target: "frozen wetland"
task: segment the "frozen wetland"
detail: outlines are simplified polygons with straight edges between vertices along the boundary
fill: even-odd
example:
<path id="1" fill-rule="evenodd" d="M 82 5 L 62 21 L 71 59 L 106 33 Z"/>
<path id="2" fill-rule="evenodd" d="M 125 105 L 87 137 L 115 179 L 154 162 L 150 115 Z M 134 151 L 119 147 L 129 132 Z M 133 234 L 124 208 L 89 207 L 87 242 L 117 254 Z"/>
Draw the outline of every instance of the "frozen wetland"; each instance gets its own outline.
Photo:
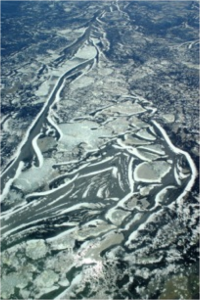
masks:
<path id="1" fill-rule="evenodd" d="M 6 144 L 12 146 L 10 152 L 3 148 L 5 157 L 1 176 L 2 202 L 1 225 L 2 263 L 2 299 L 66 299 L 157 299 L 170 296 L 164 293 L 166 281 L 187 271 L 181 264 L 184 260 L 184 256 L 196 243 L 198 235 L 197 226 L 197 198 L 193 191 L 198 175 L 197 168 L 192 156 L 197 148 L 193 147 L 193 154 L 178 146 L 167 125 L 174 129 L 181 123 L 180 111 L 163 113 L 155 100 L 143 95 L 138 87 L 131 88 L 130 81 L 145 80 L 147 74 L 151 75 L 157 73 L 158 61 L 152 58 L 139 67 L 139 58 L 130 55 L 132 42 L 136 48 L 153 41 L 151 36 L 145 38 L 141 27 L 132 23 L 131 7 L 128 2 L 112 1 L 108 4 L 104 3 L 88 2 L 75 3 L 58 1 L 47 3 L 49 18 L 60 11 L 70 19 L 65 26 L 56 24 L 51 39 L 46 19 L 41 21 L 44 27 L 44 32 L 52 42 L 53 34 L 58 44 L 48 48 L 45 43 L 45 50 L 37 49 L 36 44 L 15 52 L 3 60 L 3 68 L 10 70 L 11 79 L 18 75 L 20 82 L 27 79 L 32 89 L 26 94 L 28 87 L 14 97 L 10 103 L 14 103 L 27 96 L 30 102 L 23 104 L 20 111 L 3 113 L 2 124 L 3 137 L 8 137 Z M 123 27 L 125 32 L 118 41 L 112 39 L 113 26 Z M 34 8 L 26 0 L 21 9 L 25 10 L 30 6 L 28 13 L 32 17 L 32 8 L 40 16 L 40 2 Z M 186 47 L 191 51 L 198 45 L 193 39 L 187 43 L 179 41 L 180 51 Z M 112 56 L 115 51 L 120 58 L 127 54 L 127 60 L 119 62 Z M 180 288 L 179 299 L 192 295 Z M 17 93 L 19 82 L 13 82 L 12 93 Z M 129 41 L 126 33 L 131 27 L 134 32 Z M 165 68 L 169 63 L 167 58 L 159 64 Z M 170 44 L 171 49 L 177 45 L 177 41 Z M 25 63 L 20 62 L 20 55 L 24 56 Z M 162 10 L 163 15 L 167 8 L 163 5 Z M 30 58 L 32 53 L 36 53 L 34 58 Z"/>

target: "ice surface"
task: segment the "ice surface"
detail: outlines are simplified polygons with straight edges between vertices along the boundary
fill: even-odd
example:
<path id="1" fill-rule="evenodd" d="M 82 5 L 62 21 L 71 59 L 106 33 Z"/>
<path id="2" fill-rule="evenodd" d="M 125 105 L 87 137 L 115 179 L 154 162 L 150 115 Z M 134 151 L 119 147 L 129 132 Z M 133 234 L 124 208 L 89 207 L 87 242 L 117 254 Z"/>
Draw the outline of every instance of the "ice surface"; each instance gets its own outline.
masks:
<path id="1" fill-rule="evenodd" d="M 16 37 L 8 29 L 15 22 L 15 18 L 3 18 L 3 24 L 8 21 L 7 47 L 25 42 L 25 47 L 3 57 L 3 116 L 2 125 L 3 135 L 2 212 L 2 299 L 143 299 L 158 298 L 163 293 L 166 279 L 174 273 L 190 271 L 185 259 L 191 262 L 197 240 L 197 201 L 192 191 L 197 175 L 196 167 L 190 154 L 184 150 L 180 141 L 188 134 L 184 126 L 192 121 L 187 113 L 192 108 L 186 105 L 186 97 L 193 103 L 193 97 L 188 97 L 189 89 L 185 82 L 189 76 L 191 82 L 196 82 L 196 73 L 187 71 L 187 67 L 192 68 L 197 64 L 188 62 L 194 59 L 195 40 L 184 42 L 188 35 L 192 35 L 193 25 L 181 25 L 182 36 L 176 37 L 179 27 L 175 20 L 176 14 L 182 12 L 181 20 L 189 14 L 184 3 L 173 3 L 166 5 L 157 2 L 150 5 L 119 1 L 105 3 L 57 1 L 45 4 L 45 15 L 42 1 L 33 5 L 22 1 L 21 6 L 25 18 L 17 18 Z M 166 16 L 170 16 L 170 26 L 166 26 Z M 185 99 L 180 98 L 183 90 Z M 182 280 L 186 286 L 190 282 Z M 158 33 L 160 24 L 163 29 Z M 179 53 L 184 59 L 180 60 Z"/>

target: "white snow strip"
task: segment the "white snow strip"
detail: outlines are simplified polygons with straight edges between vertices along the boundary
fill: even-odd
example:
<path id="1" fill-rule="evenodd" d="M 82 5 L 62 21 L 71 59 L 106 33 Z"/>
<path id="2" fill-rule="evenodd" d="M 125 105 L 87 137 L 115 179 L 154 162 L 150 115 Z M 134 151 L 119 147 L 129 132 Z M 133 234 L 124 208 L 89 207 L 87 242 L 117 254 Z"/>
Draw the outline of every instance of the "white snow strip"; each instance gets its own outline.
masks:
<path id="1" fill-rule="evenodd" d="M 129 186 L 132 193 L 134 191 L 134 187 L 133 172 L 133 161 L 136 160 L 132 157 L 129 163 L 128 170 L 128 172 Z"/>
<path id="2" fill-rule="evenodd" d="M 0 124 L 4 124 L 3 123 L 6 118 L 9 118 L 9 115 L 2 116 L 1 114 L 1 119 Z"/>
<path id="3" fill-rule="evenodd" d="M 174 170 L 174 174 L 176 181 L 179 186 L 181 186 L 181 180 L 179 178 L 176 167 L 175 165 Z"/>
<path id="4" fill-rule="evenodd" d="M 113 159 L 115 157 L 113 156 L 109 157 L 105 158 L 107 159 L 102 160 L 99 162 L 95 163 L 91 163 L 91 166 L 94 166 L 102 164 Z"/>
<path id="5" fill-rule="evenodd" d="M 117 167 L 113 167 L 112 171 L 112 175 L 115 179 L 116 177 L 117 179 L 118 169 Z"/>
<path id="6" fill-rule="evenodd" d="M 129 230 L 132 225 L 133 224 L 140 219 L 143 214 L 140 212 L 138 213 L 136 213 L 129 223 L 128 222 L 124 228 L 125 231 Z"/>
<path id="7" fill-rule="evenodd" d="M 178 154 L 184 154 L 187 159 L 189 163 L 191 169 L 192 175 L 191 173 L 191 178 L 182 194 L 177 198 L 177 201 L 181 200 L 187 193 L 187 192 L 191 190 L 195 182 L 195 178 L 196 178 L 198 173 L 195 165 L 190 155 L 186 152 L 174 146 L 167 135 L 165 131 L 156 121 L 152 121 L 155 125 L 161 132 L 166 141 L 171 149 L 173 151 Z"/>
<path id="8" fill-rule="evenodd" d="M 86 208 L 92 208 L 91 203 L 80 203 L 78 204 L 77 204 L 73 206 L 69 207 L 65 209 L 58 210 L 56 213 L 57 217 L 59 215 L 62 215 L 68 212 L 81 209 Z"/>
<path id="9" fill-rule="evenodd" d="M 137 136 L 141 138 L 146 140 L 153 141 L 157 138 L 156 137 L 150 134 L 145 130 L 147 129 L 141 129 L 140 131 L 135 133 L 136 135 Z"/>
<path id="10" fill-rule="evenodd" d="M 90 183 L 83 194 L 82 198 L 86 198 L 91 187 L 93 183 Z"/>
<path id="11" fill-rule="evenodd" d="M 118 144 L 122 147 L 121 148 L 116 145 L 113 145 L 113 147 L 121 149 L 125 149 L 130 153 L 133 155 L 137 156 L 140 159 L 144 161 L 150 161 L 148 162 L 152 161 L 140 153 L 139 152 L 137 149 L 130 146 L 127 146 L 124 144 L 123 143 L 120 139 L 117 139 Z"/>
<path id="12" fill-rule="evenodd" d="M 151 152 L 161 155 L 165 155 L 165 152 L 163 150 L 154 148 L 152 147 L 151 149 L 151 144 L 148 148 L 148 146 L 139 146 L 138 149 L 146 150 L 150 152 L 151 154 Z"/>
<path id="13" fill-rule="evenodd" d="M 157 206 L 161 203 L 162 203 L 164 195 L 165 195 L 168 189 L 176 189 L 176 186 L 171 186 L 173 185 L 169 186 L 168 186 L 164 188 L 160 191 L 159 192 L 156 196 L 155 199 L 155 206 L 153 206 L 150 210 L 150 211 L 154 209 L 155 209 L 156 205 Z"/>
<path id="14" fill-rule="evenodd" d="M 121 179 L 121 175 L 122 174 L 118 173 L 118 182 L 120 187 L 124 192 L 125 190 L 124 191 L 123 181 Z"/>
<path id="15" fill-rule="evenodd" d="M 19 226 L 13 228 L 13 229 L 6 231 L 6 233 L 2 234 L 2 238 L 4 238 L 12 233 L 12 232 L 17 231 L 22 228 L 28 226 L 26 225 L 31 225 L 37 223 L 41 220 L 44 220 L 45 222 L 46 218 L 40 218 L 42 219 L 37 219 L 31 222 L 28 222 Z M 31 229 L 29 228 L 24 231 L 22 232 L 28 231 Z M 8 227 L 9 225 L 5 226 L 3 227 Z"/>
<path id="16" fill-rule="evenodd" d="M 54 192 L 55 192 L 60 189 L 64 187 L 65 187 L 71 183 L 77 178 L 79 174 L 77 173 L 73 178 L 65 183 L 62 184 L 57 187 L 57 188 L 42 192 L 41 193 L 39 192 L 34 193 L 26 195 L 25 199 L 26 198 L 38 196 L 42 197 L 43 196 L 48 195 Z"/>
<path id="17" fill-rule="evenodd" d="M 15 214 L 21 211 L 22 209 L 23 211 L 26 207 L 30 206 L 30 203 L 21 203 L 23 204 L 18 207 L 19 208 L 14 207 L 10 209 L 3 213 L 1 213 L 1 217 L 0 219 L 5 220 L 5 221 L 9 219 L 11 215 Z M 3 228 L 2 226 L 1 228 Z"/>
<path id="18" fill-rule="evenodd" d="M 97 39 L 91 38 L 92 41 L 94 46 L 96 47 L 98 54 L 99 52 L 99 57 L 101 57 L 105 58 L 105 56 L 103 52 L 101 50 L 98 45 L 99 40 L 95 41 Z"/>
<path id="19" fill-rule="evenodd" d="M 46 135 L 50 135 L 48 134 L 52 132 L 52 128 L 51 127 L 47 125 L 47 128 Z"/>
<path id="20" fill-rule="evenodd" d="M 193 45 L 196 45 L 194 44 L 199 43 L 198 39 L 197 41 L 191 42 L 188 47 L 188 49 L 191 49 Z"/>
<path id="21" fill-rule="evenodd" d="M 97 197 L 99 198 L 103 198 L 104 197 L 103 194 L 104 189 L 105 191 L 106 185 L 102 185 L 104 186 L 100 187 L 97 193 Z"/>
<path id="22" fill-rule="evenodd" d="M 152 116 L 157 110 L 157 109 L 153 107 L 148 106 L 144 106 L 146 107 L 144 108 L 152 111 Z"/>
<path id="23" fill-rule="evenodd" d="M 73 161 L 63 162 L 54 164 L 54 166 L 59 166 L 71 164 L 77 163 L 80 161 L 76 160 L 71 160 Z"/>
<path id="24" fill-rule="evenodd" d="M 55 203 L 66 196 L 70 193 L 71 193 L 74 188 L 74 184 L 71 189 L 64 194 L 52 201 L 48 204 L 47 205 L 47 206 L 51 206 L 55 204 L 53 203 Z"/>
<path id="25" fill-rule="evenodd" d="M 56 123 L 54 122 L 53 121 L 48 114 L 47 118 L 48 122 L 55 128 L 56 128 L 56 129 L 58 132 L 60 136 L 59 140 L 61 140 L 63 136 L 63 133 L 62 132 Z"/>
<path id="26" fill-rule="evenodd" d="M 35 152 L 38 159 L 39 164 L 38 168 L 41 168 L 43 164 L 44 160 L 43 161 L 43 156 L 41 152 L 39 146 L 38 148 L 37 140 L 40 136 L 41 134 L 39 133 L 32 141 L 32 146 Z"/>
<path id="27" fill-rule="evenodd" d="M 96 175 L 102 173 L 113 169 L 113 167 L 108 167 L 110 168 L 104 168 L 106 169 L 96 171 L 82 175 L 79 176 L 79 178 L 84 178 L 90 176 Z"/>
<path id="28" fill-rule="evenodd" d="M 16 171 L 16 173 L 14 177 L 9 179 L 5 186 L 5 187 L 1 196 L 1 200 L 2 202 L 5 198 L 10 189 L 11 186 L 15 179 L 17 179 L 21 173 L 24 167 L 24 162 L 20 161 L 18 167 Z"/>

